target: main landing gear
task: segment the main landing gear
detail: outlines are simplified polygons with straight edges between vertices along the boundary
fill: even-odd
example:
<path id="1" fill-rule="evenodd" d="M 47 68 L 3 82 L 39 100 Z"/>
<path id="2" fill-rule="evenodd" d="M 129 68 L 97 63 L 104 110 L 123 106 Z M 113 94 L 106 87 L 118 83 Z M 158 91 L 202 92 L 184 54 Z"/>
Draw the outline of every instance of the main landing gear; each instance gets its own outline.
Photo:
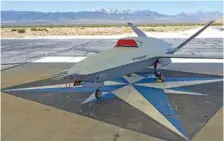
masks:
<path id="1" fill-rule="evenodd" d="M 73 86 L 77 86 L 82 84 L 82 81 L 74 81 Z"/>
<path id="2" fill-rule="evenodd" d="M 157 69 L 157 66 L 159 63 L 158 59 L 153 65 L 154 69 L 154 75 L 155 75 L 157 79 L 155 80 L 159 83 L 165 82 L 163 81 L 165 80 L 164 77 L 161 72 L 157 72 L 156 67 Z"/>
<path id="3" fill-rule="evenodd" d="M 102 96 L 102 91 L 100 89 L 96 89 L 95 93 L 95 97 L 96 99 L 100 99 Z"/>

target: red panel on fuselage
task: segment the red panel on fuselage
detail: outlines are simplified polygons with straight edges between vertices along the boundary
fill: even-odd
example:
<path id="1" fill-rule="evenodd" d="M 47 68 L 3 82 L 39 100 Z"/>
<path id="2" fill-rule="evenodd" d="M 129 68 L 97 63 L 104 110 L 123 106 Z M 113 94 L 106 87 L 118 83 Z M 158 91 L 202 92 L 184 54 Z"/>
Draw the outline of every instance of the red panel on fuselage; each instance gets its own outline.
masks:
<path id="1" fill-rule="evenodd" d="M 117 47 L 138 47 L 138 46 L 135 40 L 131 39 L 121 39 L 119 40 L 118 40 L 116 45 L 114 46 Z"/>

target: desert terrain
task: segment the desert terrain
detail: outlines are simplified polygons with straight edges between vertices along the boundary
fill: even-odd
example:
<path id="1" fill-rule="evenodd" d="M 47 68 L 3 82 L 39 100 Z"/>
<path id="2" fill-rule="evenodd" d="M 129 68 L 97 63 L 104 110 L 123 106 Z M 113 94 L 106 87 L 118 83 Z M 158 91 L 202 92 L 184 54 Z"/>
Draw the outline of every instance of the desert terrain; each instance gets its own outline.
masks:
<path id="1" fill-rule="evenodd" d="M 55 26 L 35 27 L 2 27 L 1 30 L 1 38 L 15 38 L 40 37 L 61 36 L 81 36 L 86 35 L 90 36 L 101 35 L 105 36 L 105 35 L 109 36 L 114 35 L 129 34 L 133 33 L 131 29 L 131 28 L 126 25 L 91 25 L 87 26 Z M 197 29 L 202 26 L 204 25 L 201 24 L 175 24 L 171 25 L 139 25 L 138 27 L 145 32 L 156 33 L 176 32 L 180 32 L 193 29 Z M 213 27 L 216 28 L 220 28 L 223 26 L 220 24 L 214 24 Z"/>

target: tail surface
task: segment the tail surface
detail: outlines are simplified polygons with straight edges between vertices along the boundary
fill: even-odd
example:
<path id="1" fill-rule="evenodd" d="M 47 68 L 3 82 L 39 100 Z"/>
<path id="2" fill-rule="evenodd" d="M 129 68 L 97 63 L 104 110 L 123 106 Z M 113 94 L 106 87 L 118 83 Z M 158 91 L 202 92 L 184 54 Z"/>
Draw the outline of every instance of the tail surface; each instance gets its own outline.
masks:
<path id="1" fill-rule="evenodd" d="M 132 23 L 128 23 L 128 24 L 132 29 L 138 36 L 139 37 L 147 37 L 147 36 L 144 32 L 139 29 L 134 25 Z"/>
<path id="2" fill-rule="evenodd" d="M 211 21 L 202 28 L 190 37 L 175 48 L 174 48 L 167 52 L 167 54 L 173 54 L 174 53 L 185 45 L 193 39 L 207 28 L 215 21 Z"/>

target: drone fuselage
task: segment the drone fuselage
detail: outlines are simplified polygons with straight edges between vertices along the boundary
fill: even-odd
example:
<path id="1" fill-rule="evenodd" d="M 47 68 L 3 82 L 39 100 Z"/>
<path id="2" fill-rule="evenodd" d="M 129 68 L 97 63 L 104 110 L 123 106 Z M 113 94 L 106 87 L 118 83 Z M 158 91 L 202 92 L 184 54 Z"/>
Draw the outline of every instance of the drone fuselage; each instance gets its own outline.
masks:
<path id="1" fill-rule="evenodd" d="M 171 45 L 160 39 L 155 38 L 141 37 L 133 37 L 131 38 L 125 38 L 118 40 L 117 45 L 113 48 L 106 51 L 103 51 L 95 55 L 90 56 L 82 61 L 76 64 L 67 71 L 67 72 L 74 80 L 81 79 L 88 82 L 100 82 L 118 77 L 145 69 L 153 65 L 157 59 L 156 60 L 155 56 L 163 55 L 167 52 Z M 164 62 L 170 62 L 170 58 L 164 58 L 168 60 Z M 124 43 L 129 44 L 124 46 Z"/>

